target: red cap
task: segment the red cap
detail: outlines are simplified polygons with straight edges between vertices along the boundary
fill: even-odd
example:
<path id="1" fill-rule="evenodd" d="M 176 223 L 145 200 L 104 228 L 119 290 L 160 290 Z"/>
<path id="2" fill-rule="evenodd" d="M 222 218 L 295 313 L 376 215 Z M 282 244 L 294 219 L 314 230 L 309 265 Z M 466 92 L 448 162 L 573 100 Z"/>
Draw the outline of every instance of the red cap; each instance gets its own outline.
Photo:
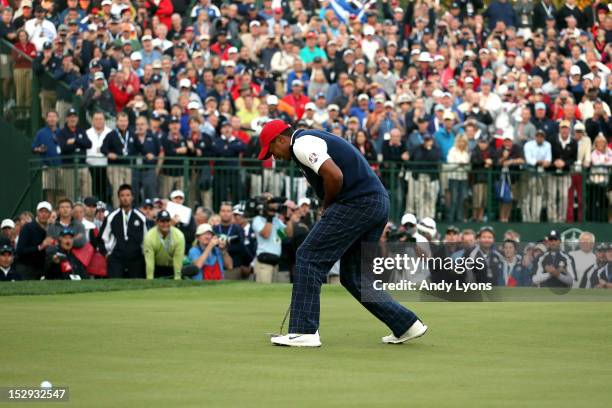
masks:
<path id="1" fill-rule="evenodd" d="M 310 31 L 306 34 L 306 38 L 316 38 L 317 36 L 317 35 L 314 31 Z"/>
<path id="2" fill-rule="evenodd" d="M 288 124 L 281 120 L 276 119 L 266 123 L 263 127 L 260 133 L 259 140 L 260 145 L 261 149 L 258 158 L 260 160 L 264 160 L 270 157 L 270 153 L 269 150 L 271 142 L 285 130 L 290 127 Z"/>
<path id="3" fill-rule="evenodd" d="M 283 13 L 283 9 L 279 7 L 278 7 L 274 9 L 274 13 L 278 14 L 282 14 Z"/>

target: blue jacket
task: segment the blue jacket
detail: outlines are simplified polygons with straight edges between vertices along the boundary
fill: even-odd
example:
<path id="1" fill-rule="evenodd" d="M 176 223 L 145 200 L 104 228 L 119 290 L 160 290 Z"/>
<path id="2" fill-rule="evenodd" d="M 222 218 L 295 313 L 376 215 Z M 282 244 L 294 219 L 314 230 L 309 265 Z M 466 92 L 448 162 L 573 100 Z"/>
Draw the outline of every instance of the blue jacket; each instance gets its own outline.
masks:
<path id="1" fill-rule="evenodd" d="M 57 139 L 60 131 L 58 127 L 54 132 L 47 125 L 37 132 L 32 143 L 32 149 L 44 145 L 47 150 L 43 153 L 37 153 L 44 159 L 43 164 L 47 166 L 57 166 L 61 164 L 61 159 L 59 158 L 61 151 L 59 147 Z"/>

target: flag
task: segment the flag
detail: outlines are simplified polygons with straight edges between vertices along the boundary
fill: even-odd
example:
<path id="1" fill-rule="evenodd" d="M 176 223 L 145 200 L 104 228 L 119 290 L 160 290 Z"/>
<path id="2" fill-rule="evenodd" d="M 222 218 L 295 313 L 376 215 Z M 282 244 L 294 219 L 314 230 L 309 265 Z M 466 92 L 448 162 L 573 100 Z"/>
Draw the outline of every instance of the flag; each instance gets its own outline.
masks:
<path id="1" fill-rule="evenodd" d="M 370 0 L 366 2 L 362 2 L 357 0 L 330 0 L 329 3 L 330 6 L 334 11 L 339 20 L 346 24 L 348 23 L 351 15 L 356 16 L 361 22 L 365 21 L 365 14 L 372 4 L 376 4 L 376 0 Z"/>

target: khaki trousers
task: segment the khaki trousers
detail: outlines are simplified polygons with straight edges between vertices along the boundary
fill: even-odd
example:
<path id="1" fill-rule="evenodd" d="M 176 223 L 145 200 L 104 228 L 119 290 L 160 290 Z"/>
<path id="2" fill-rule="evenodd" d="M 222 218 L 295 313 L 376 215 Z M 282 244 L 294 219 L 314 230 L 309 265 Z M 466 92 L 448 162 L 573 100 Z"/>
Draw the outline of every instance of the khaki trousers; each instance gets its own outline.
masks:
<path id="1" fill-rule="evenodd" d="M 262 263 L 258 261 L 255 261 L 254 269 L 255 277 L 256 282 L 261 283 L 272 283 L 275 279 L 276 275 L 278 272 L 278 266 L 271 265 Z"/>
<path id="2" fill-rule="evenodd" d="M 31 92 L 32 88 L 32 68 L 14 68 L 14 77 L 16 98 L 16 107 L 30 107 L 32 102 L 32 96 Z"/>
<path id="3" fill-rule="evenodd" d="M 119 204 L 118 194 L 117 194 L 119 187 L 123 184 L 132 182 L 132 172 L 130 168 L 126 166 L 107 166 L 107 176 L 112 189 L 111 194 L 114 208 L 118 208 Z"/>

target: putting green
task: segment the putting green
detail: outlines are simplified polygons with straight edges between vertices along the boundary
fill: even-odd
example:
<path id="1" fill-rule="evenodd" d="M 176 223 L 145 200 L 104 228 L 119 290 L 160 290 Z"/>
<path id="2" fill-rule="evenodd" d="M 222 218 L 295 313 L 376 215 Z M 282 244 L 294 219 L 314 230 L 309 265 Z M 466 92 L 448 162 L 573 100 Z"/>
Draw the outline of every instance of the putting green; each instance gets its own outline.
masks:
<path id="1" fill-rule="evenodd" d="M 609 385 L 612 378 L 612 302 L 533 302 L 465 303 L 422 302 L 409 304 L 431 328 L 423 338 L 401 346 L 383 345 L 379 338 L 389 333 L 339 286 L 323 288 L 321 332 L 323 347 L 319 349 L 296 349 L 271 346 L 265 333 L 277 331 L 290 297 L 290 285 L 281 284 L 265 286 L 251 283 L 196 285 L 178 283 L 155 289 L 32 296 L 0 296 L 1 347 L 0 386 L 34 386 L 45 380 L 70 387 L 70 402 L 56 406 L 101 407 L 232 407 L 400 406 L 465 407 L 531 406 L 544 407 L 609 406 Z M 31 287 L 44 289 L 44 281 L 15 290 L 0 284 L 0 293 L 37 293 Z M 79 283 L 72 282 L 53 283 L 57 292 Z M 86 284 L 109 290 L 109 283 L 99 281 Z"/>

